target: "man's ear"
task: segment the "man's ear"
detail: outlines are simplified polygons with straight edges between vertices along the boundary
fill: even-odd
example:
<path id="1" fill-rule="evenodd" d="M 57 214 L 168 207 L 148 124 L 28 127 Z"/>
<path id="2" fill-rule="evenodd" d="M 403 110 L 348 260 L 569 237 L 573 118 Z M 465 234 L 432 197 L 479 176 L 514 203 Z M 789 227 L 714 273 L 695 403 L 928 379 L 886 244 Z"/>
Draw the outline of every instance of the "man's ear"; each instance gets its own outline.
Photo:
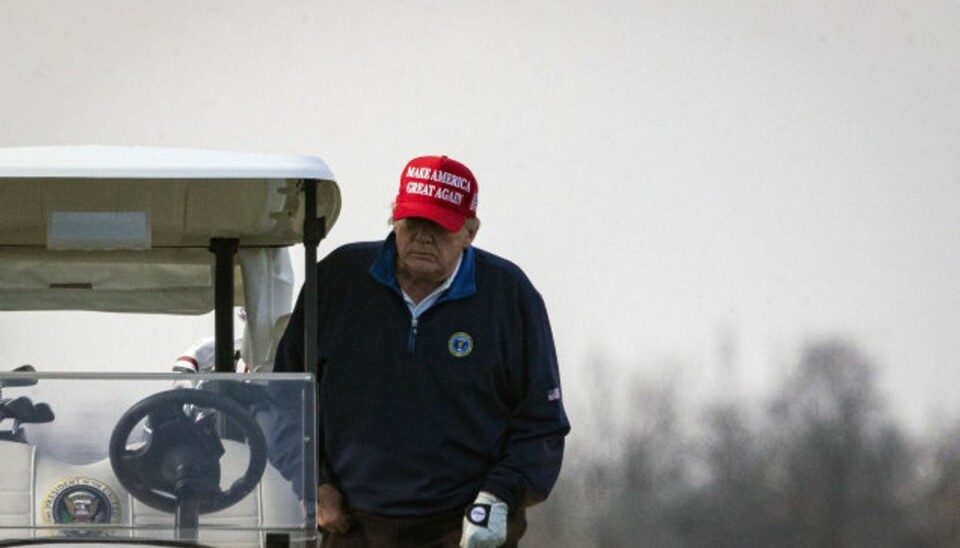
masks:
<path id="1" fill-rule="evenodd" d="M 471 245 L 478 232 L 479 228 L 479 223 L 467 223 L 464 225 L 465 233 L 465 242 L 464 249 L 470 245 Z"/>
<path id="2" fill-rule="evenodd" d="M 479 230 L 480 226 L 480 222 L 479 218 L 475 217 L 471 217 L 466 220 L 463 227 L 466 232 L 466 241 L 464 247 L 471 245 Z"/>

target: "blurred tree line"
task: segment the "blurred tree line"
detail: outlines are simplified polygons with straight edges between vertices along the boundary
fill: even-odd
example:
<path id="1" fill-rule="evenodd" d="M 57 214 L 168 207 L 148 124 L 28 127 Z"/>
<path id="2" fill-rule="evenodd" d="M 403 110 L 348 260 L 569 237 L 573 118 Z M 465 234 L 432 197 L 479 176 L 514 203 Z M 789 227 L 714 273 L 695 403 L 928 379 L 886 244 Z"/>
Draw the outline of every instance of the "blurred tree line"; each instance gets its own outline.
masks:
<path id="1" fill-rule="evenodd" d="M 682 390 L 671 383 L 645 383 L 632 387 L 627 410 L 614 409 L 611 387 L 600 384 L 592 399 L 590 417 L 572 416 L 574 428 L 560 481 L 548 501 L 529 510 L 530 527 L 523 545 L 534 547 L 777 548 L 939 548 L 960 547 L 960 426 L 921 437 L 910 437 L 887 408 L 875 384 L 876 368 L 854 345 L 841 339 L 808 343 L 793 370 L 764 403 L 751 406 L 721 396 L 695 409 L 685 409 Z M 611 450 L 584 446 L 583 441 L 616 438 Z M 612 427 L 614 417 L 629 412 L 625 427 Z"/>

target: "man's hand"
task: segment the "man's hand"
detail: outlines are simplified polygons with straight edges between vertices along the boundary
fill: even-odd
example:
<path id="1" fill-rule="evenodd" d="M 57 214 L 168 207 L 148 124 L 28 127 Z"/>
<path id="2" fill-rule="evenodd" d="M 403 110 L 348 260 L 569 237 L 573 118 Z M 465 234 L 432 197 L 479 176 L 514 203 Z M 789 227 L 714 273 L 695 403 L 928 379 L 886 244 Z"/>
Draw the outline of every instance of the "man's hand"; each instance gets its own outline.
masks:
<path id="1" fill-rule="evenodd" d="M 319 485 L 317 493 L 317 525 L 325 531 L 336 534 L 342 534 L 347 532 L 350 526 L 349 518 L 343 508 L 343 497 L 339 490 L 330 483 Z"/>
<path id="2" fill-rule="evenodd" d="M 496 548 L 505 542 L 507 534 L 507 525 L 508 505 L 490 493 L 481 491 L 475 501 L 467 507 L 463 523 L 463 529 L 460 544 L 460 548 Z"/>

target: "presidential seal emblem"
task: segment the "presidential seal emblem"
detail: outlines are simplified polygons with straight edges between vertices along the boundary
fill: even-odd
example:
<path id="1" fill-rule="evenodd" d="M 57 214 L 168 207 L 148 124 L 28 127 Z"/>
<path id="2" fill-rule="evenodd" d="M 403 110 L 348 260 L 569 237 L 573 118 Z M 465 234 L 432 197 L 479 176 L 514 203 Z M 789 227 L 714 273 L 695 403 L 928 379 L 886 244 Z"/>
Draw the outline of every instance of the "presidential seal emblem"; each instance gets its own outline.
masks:
<path id="1" fill-rule="evenodd" d="M 42 519 L 45 524 L 113 523 L 121 523 L 121 508 L 119 499 L 110 486 L 96 479 L 83 477 L 74 477 L 59 481 L 45 496 L 42 507 Z"/>
<path id="2" fill-rule="evenodd" d="M 473 348 L 473 341 L 469 334 L 465 332 L 459 332 L 452 334 L 448 341 L 448 348 L 451 355 L 458 358 L 462 358 L 465 357 L 471 353 Z"/>

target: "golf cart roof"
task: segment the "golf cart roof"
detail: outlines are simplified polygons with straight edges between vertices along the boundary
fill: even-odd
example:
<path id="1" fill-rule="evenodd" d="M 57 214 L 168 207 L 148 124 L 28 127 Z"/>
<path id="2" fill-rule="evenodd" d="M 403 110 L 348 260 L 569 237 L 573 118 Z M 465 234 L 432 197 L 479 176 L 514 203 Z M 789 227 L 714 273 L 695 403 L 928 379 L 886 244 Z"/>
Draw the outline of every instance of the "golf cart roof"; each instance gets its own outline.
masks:
<path id="1" fill-rule="evenodd" d="M 66 146 L 0 149 L 0 310 L 74 309 L 136 312 L 205 313 L 213 309 L 210 242 L 219 239 L 234 239 L 242 255 L 245 250 L 287 247 L 303 241 L 304 195 L 300 190 L 304 181 L 315 181 L 317 216 L 323 218 L 325 232 L 332 228 L 340 212 L 340 191 L 329 168 L 321 159 L 309 156 L 114 146 Z M 237 276 L 236 304 L 243 305 L 242 278 Z"/>
<path id="2" fill-rule="evenodd" d="M 51 147 L 27 147 L 0 149 L 0 167 L 3 177 L 44 178 L 90 178 L 94 179 L 115 178 L 142 179 L 146 178 L 169 179 L 308 179 L 334 181 L 332 173 L 320 158 L 308 156 L 206 150 L 94 145 Z"/>
<path id="3" fill-rule="evenodd" d="M 67 146 L 0 149 L 0 246 L 95 250 L 185 247 L 206 247 L 212 237 L 239 237 L 240 247 L 287 246 L 301 242 L 302 234 L 303 203 L 296 191 L 302 180 L 318 181 L 318 213 L 325 218 L 327 231 L 334 225 L 340 209 L 340 194 L 330 170 L 320 158 L 306 156 L 136 147 L 98 146 Z M 133 234 L 137 222 L 149 223 L 149 233 Z M 64 234 L 70 228 L 92 232 L 81 242 L 82 234 Z M 107 228 L 126 229 L 126 233 L 106 235 Z M 101 225 L 103 236 L 98 239 L 95 225 Z"/>

